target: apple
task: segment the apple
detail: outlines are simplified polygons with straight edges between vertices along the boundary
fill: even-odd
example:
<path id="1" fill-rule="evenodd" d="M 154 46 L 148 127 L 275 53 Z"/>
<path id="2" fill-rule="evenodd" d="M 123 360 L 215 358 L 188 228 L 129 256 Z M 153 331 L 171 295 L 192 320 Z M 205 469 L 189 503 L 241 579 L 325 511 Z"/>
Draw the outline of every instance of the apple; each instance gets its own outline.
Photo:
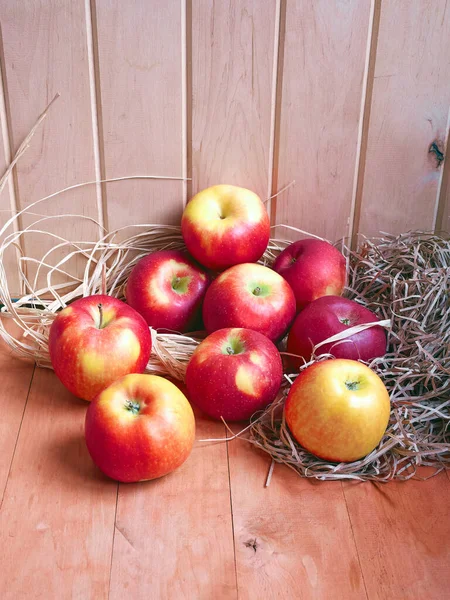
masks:
<path id="1" fill-rule="evenodd" d="M 275 345 L 265 336 L 255 331 L 242 328 L 227 328 L 216 331 L 203 340 L 194 352 L 188 364 L 185 379 L 189 399 L 210 417 L 217 419 L 223 418 L 227 421 L 238 421 L 250 418 L 253 413 L 264 408 L 274 400 L 281 385 L 283 375 L 281 357 Z"/>
<path id="2" fill-rule="evenodd" d="M 288 394 L 285 405 L 285 417 L 288 427 L 299 444 L 309 452 L 325 460 L 333 462 L 352 462 L 365 456 L 378 446 L 387 428 L 390 412 L 390 402 L 389 395 L 380 377 L 363 363 L 345 359 L 330 359 L 317 362 L 302 371 L 293 384 Z"/>
<path id="3" fill-rule="evenodd" d="M 196 194 L 187 205 L 182 216 L 181 227 L 183 236 L 187 249 L 198 262 L 213 270 L 219 271 L 236 264 L 257 261 L 265 251 L 269 242 L 270 230 L 269 218 L 266 209 L 259 196 L 245 188 L 229 185 L 215 185 Z"/>
<path id="4" fill-rule="evenodd" d="M 140 373 L 144 371 L 151 353 L 151 336 L 145 320 L 132 308 L 118 299 L 105 295 L 94 295 L 76 300 L 58 314 L 50 327 L 49 338 L 49 352 L 54 371 L 63 384 L 75 395 L 90 402 L 100 392 L 120 377 L 130 373 Z"/>
<path id="5" fill-rule="evenodd" d="M 328 242 L 315 239 L 306 239 L 292 243 L 279 254 L 273 265 L 273 269 L 284 277 L 291 286 L 296 299 L 298 311 L 317 298 L 329 295 L 340 295 L 345 287 L 346 279 L 346 261 L 344 255 Z"/>
<path id="6" fill-rule="evenodd" d="M 224 328 L 235 327 L 242 327 L 258 331 L 274 341 L 279 339 L 284 335 L 295 316 L 296 312 L 294 295 L 289 285 L 279 274 L 265 266 L 253 263 L 244 263 L 232 267 L 221 274 L 213 281 L 206 294 L 203 306 L 203 320 L 208 333 Z"/>
<path id="7" fill-rule="evenodd" d="M 104 390 L 92 401 L 87 410 L 85 422 L 85 436 L 87 447 L 93 461 L 108 477 L 123 482 L 136 482 L 158 478 L 173 471 L 185 462 L 191 452 L 195 436 L 195 421 L 192 409 L 185 395 L 172 383 L 161 377 L 143 374 L 130 374 L 121 378 Z"/>
<path id="8" fill-rule="evenodd" d="M 128 279 L 126 289 L 126 298 L 128 303 L 143 316 L 148 325 L 156 329 L 165 329 L 183 332 L 192 331 L 200 324 L 202 304 L 210 279 L 206 272 L 191 260 L 185 252 L 177 250 L 164 250 L 155 252 L 140 260 L 133 268 Z"/>
<path id="9" fill-rule="evenodd" d="M 297 315 L 288 336 L 287 347 L 287 352 L 303 357 L 307 362 L 311 359 L 313 347 L 323 341 L 354 326 L 379 321 L 378 317 L 372 312 L 363 306 L 349 299 L 338 296 L 325 296 L 313 301 Z M 386 332 L 381 326 L 375 326 L 354 334 L 342 341 L 326 344 L 317 349 L 316 356 L 329 353 L 338 358 L 369 361 L 376 357 L 384 356 L 386 349 Z"/>

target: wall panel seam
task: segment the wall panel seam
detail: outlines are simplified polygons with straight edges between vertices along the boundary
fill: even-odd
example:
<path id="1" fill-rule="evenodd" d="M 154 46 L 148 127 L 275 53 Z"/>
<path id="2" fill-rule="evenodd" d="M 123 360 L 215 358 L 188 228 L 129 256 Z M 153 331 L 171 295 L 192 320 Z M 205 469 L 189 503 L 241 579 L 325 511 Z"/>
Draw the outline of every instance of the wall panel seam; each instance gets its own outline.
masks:
<path id="1" fill-rule="evenodd" d="M 374 78 L 381 9 L 381 0 L 372 0 L 369 21 L 367 44 L 361 99 L 361 105 L 358 129 L 357 148 L 355 164 L 354 179 L 352 197 L 349 220 L 348 235 L 352 250 L 356 248 L 358 239 L 364 180 L 370 120 Z"/>
<path id="2" fill-rule="evenodd" d="M 102 116 L 101 96 L 99 72 L 98 46 L 96 12 L 96 5 L 95 0 L 85 0 L 86 29 L 89 72 L 89 83 L 91 107 L 92 129 L 92 133 L 94 157 L 94 166 L 96 183 L 96 191 L 98 218 L 100 225 L 99 234 L 102 238 L 108 228 L 106 184 L 99 181 L 106 179 L 104 161 L 103 121 Z"/>
<path id="3" fill-rule="evenodd" d="M 286 16 L 286 4 L 287 0 L 277 0 L 274 45 L 272 90 L 271 125 L 269 157 L 269 173 L 268 198 L 277 193 L 279 184 L 278 177 L 281 115 L 284 60 L 285 44 Z M 272 226 L 276 226 L 277 198 L 274 198 L 268 201 L 268 210 Z"/>

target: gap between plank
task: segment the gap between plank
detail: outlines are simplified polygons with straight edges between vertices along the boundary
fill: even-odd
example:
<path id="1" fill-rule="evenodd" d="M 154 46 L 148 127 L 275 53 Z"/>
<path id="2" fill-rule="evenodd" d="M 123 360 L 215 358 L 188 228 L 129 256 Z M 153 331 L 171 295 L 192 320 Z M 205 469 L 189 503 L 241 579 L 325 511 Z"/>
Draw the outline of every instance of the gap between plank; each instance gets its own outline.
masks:
<path id="1" fill-rule="evenodd" d="M 228 474 L 229 484 L 230 506 L 232 527 L 233 549 L 234 556 L 235 576 L 236 594 L 239 599 L 238 579 L 237 572 L 236 546 L 235 533 L 234 523 L 233 504 L 232 498 L 231 475 L 229 455 L 229 443 L 228 439 L 226 443 L 227 456 L 227 460 Z M 230 433 L 227 430 L 224 426 L 224 430 L 227 439 Z"/>
<path id="2" fill-rule="evenodd" d="M 369 597 L 367 589 L 363 571 L 359 554 L 358 546 L 357 545 L 350 514 L 346 497 L 344 488 L 342 480 L 340 482 L 341 486 L 341 490 L 344 500 L 348 517 L 351 530 L 352 537 L 357 555 L 362 581 L 363 581 L 364 589 L 367 600 L 369 600 Z"/>
<path id="3" fill-rule="evenodd" d="M 183 177 L 187 179 L 183 183 L 183 195 L 184 207 L 192 196 L 192 93 L 193 95 L 192 86 L 192 0 L 181 0 L 182 6 L 182 109 L 183 129 L 182 134 L 183 156 Z"/>
<path id="4" fill-rule="evenodd" d="M 116 529 L 116 522 L 118 503 L 119 488 L 120 486 L 119 482 L 117 482 L 116 496 L 115 511 L 114 515 L 113 532 L 111 552 L 110 567 L 109 577 L 108 594 L 108 599 L 110 598 L 111 590 L 111 585 L 112 571 L 114 552 L 115 535 Z"/>
<path id="5" fill-rule="evenodd" d="M 36 364 L 34 364 L 27 393 L 23 410 L 17 434 L 12 456 L 4 489 L 2 495 L 0 503 L 0 510 L 2 507 L 7 488 L 15 455 L 18 442 L 20 435 L 22 425 L 31 390 L 32 385 L 34 378 L 36 368 Z"/>
<path id="6" fill-rule="evenodd" d="M 271 118 L 271 127 L 269 157 L 269 177 L 268 198 L 277 193 L 278 181 L 279 157 L 280 133 L 283 77 L 285 44 L 286 20 L 286 0 L 277 0 L 277 7 L 274 46 L 272 91 Z M 270 221 L 273 225 L 276 223 L 277 201 L 277 196 L 269 201 L 268 211 L 270 216 Z"/>
<path id="7" fill-rule="evenodd" d="M 97 21 L 96 0 L 85 0 L 85 13 L 89 77 L 93 142 L 94 158 L 95 179 L 99 182 L 106 179 L 105 173 L 103 125 L 100 82 Z M 99 236 L 103 237 L 105 233 L 105 229 L 108 230 L 106 189 L 106 183 L 96 183 L 96 191 L 98 220 L 100 225 L 99 230 Z"/>
<path id="8" fill-rule="evenodd" d="M 449 149 L 450 129 L 450 106 L 449 108 L 446 129 L 444 152 L 445 157 L 443 162 L 437 191 L 433 221 L 433 229 L 436 233 L 444 231 L 450 232 L 450 222 L 444 224 L 444 211 L 448 202 L 450 203 L 450 197 L 448 200 L 446 195 L 450 194 L 449 181 L 450 160 L 448 156 Z M 450 218 L 450 205 L 447 210 Z"/>
<path id="9" fill-rule="evenodd" d="M 274 193 L 272 189 L 273 183 L 274 159 L 274 150 L 275 136 L 276 118 L 277 96 L 278 60 L 279 51 L 280 33 L 281 0 L 276 0 L 275 19 L 274 43 L 273 52 L 272 88 L 271 105 L 270 129 L 269 148 L 268 171 L 268 184 L 266 198 L 268 198 L 267 209 L 269 216 L 271 213 L 271 197 Z"/>
<path id="10" fill-rule="evenodd" d="M 351 245 L 351 249 L 356 249 L 359 230 L 364 180 L 367 150 L 371 108 L 379 30 L 381 10 L 381 0 L 372 0 L 370 12 L 366 51 L 366 55 L 363 79 L 360 114 L 358 129 L 357 148 L 351 206 L 350 212 L 348 234 Z"/>
<path id="11" fill-rule="evenodd" d="M 13 147 L 11 117 L 7 81 L 2 28 L 0 22 L 0 124 L 2 133 L 5 159 L 6 165 L 10 165 L 12 158 L 12 153 L 11 148 Z M 11 217 L 18 214 L 20 202 L 16 167 L 14 167 L 10 177 L 8 177 L 8 187 L 10 203 Z M 18 238 L 15 243 L 20 247 L 16 249 L 16 257 L 18 264 L 20 256 L 24 254 L 24 250 L 22 238 Z M 23 229 L 21 215 L 12 224 L 14 234 Z M 20 288 L 16 292 L 22 296 L 25 292 L 25 287 L 22 278 L 20 281 Z M 26 263 L 23 267 L 25 274 L 28 272 Z"/>

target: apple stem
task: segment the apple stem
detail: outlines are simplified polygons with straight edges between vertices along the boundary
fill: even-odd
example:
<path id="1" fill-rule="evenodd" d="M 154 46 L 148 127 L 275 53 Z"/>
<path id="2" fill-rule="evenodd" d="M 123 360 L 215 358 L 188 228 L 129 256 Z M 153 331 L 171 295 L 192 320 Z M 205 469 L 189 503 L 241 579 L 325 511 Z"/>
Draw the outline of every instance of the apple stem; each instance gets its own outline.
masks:
<path id="1" fill-rule="evenodd" d="M 256 287 L 254 290 L 254 295 L 259 296 L 260 292 L 261 292 L 261 288 L 260 287 Z"/>
<path id="2" fill-rule="evenodd" d="M 99 327 L 97 328 L 101 329 L 102 328 L 103 320 L 103 311 L 102 304 L 100 303 L 98 304 L 99 316 L 100 314 Z"/>
<path id="3" fill-rule="evenodd" d="M 231 346 L 228 346 L 226 349 L 228 354 L 230 355 L 234 354 L 234 352 Z"/>
<path id="4" fill-rule="evenodd" d="M 180 277 L 177 276 L 174 281 L 173 284 L 173 288 L 176 289 L 177 289 L 178 286 L 180 282 Z"/>

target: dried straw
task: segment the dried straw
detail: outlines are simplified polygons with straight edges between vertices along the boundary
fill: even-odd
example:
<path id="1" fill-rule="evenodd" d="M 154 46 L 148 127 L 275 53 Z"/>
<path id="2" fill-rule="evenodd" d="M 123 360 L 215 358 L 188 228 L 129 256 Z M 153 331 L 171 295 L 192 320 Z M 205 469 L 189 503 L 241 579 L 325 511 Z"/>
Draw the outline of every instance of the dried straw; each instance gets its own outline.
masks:
<path id="1" fill-rule="evenodd" d="M 302 476 L 320 479 L 350 479 L 387 481 L 393 479 L 408 479 L 417 475 L 417 468 L 422 465 L 432 467 L 438 472 L 450 464 L 450 242 L 443 237 L 423 232 L 412 232 L 395 237 L 390 235 L 374 240 L 365 240 L 360 251 L 350 252 L 349 285 L 346 296 L 374 311 L 381 319 L 392 319 L 392 326 L 388 332 L 388 353 L 382 358 L 375 359 L 369 364 L 382 378 L 390 394 L 392 407 L 389 425 L 385 435 L 378 447 L 364 459 L 350 463 L 328 464 L 305 451 L 292 437 L 284 421 L 283 404 L 296 375 L 285 375 L 286 380 L 279 398 L 263 414 L 254 416 L 249 441 L 269 454 L 275 462 L 284 463 Z M 324 360 L 330 357 L 322 357 L 316 360 Z"/>

